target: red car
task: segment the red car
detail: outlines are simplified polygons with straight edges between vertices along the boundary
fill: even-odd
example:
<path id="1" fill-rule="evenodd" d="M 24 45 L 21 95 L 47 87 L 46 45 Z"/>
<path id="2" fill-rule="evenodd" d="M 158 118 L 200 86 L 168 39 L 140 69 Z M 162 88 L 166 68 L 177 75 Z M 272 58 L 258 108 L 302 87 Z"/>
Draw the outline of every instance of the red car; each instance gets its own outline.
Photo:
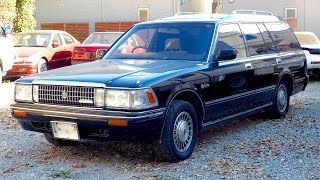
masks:
<path id="1" fill-rule="evenodd" d="M 74 46 L 81 43 L 68 33 L 63 31 L 53 30 L 35 30 L 37 31 L 23 32 L 19 33 L 15 35 L 14 40 L 14 45 L 16 53 L 16 59 L 12 69 L 7 72 L 6 78 L 12 78 L 26 76 L 57 68 L 66 66 L 71 65 L 71 59 Z"/>
<path id="2" fill-rule="evenodd" d="M 86 62 L 90 62 L 95 60 L 101 58 L 104 54 L 110 47 L 123 33 L 124 32 L 93 32 L 82 44 L 75 47 L 74 50 L 72 58 L 72 64 L 77 64 Z"/>

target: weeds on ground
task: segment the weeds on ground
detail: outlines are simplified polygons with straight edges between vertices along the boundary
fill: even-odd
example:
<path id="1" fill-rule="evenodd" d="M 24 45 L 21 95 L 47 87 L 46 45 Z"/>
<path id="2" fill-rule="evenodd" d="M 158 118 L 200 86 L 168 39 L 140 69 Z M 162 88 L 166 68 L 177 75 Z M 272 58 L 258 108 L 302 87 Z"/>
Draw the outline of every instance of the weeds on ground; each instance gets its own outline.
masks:
<path id="1" fill-rule="evenodd" d="M 57 171 L 53 171 L 50 175 L 49 173 L 49 177 L 56 178 L 70 178 L 74 176 L 71 171 L 72 170 L 65 170 L 67 171 L 63 170 L 55 170 Z"/>

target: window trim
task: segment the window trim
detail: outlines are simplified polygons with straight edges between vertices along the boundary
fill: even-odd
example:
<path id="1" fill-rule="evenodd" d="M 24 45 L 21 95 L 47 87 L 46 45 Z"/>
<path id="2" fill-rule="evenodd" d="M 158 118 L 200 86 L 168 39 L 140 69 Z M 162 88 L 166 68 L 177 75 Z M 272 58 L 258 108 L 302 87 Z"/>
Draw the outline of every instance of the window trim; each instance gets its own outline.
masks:
<path id="1" fill-rule="evenodd" d="M 297 16 L 298 13 L 298 9 L 296 8 L 285 8 L 285 18 L 297 18 L 298 14 Z M 288 10 L 294 10 L 295 12 L 295 13 L 294 17 L 288 17 Z"/>
<path id="2" fill-rule="evenodd" d="M 151 20 L 150 19 L 149 7 L 148 9 L 148 7 L 144 7 L 142 8 L 138 8 L 138 15 L 137 13 L 138 17 L 138 21 L 142 22 L 141 19 L 141 12 L 142 10 L 146 10 L 147 12 L 147 21 Z"/>

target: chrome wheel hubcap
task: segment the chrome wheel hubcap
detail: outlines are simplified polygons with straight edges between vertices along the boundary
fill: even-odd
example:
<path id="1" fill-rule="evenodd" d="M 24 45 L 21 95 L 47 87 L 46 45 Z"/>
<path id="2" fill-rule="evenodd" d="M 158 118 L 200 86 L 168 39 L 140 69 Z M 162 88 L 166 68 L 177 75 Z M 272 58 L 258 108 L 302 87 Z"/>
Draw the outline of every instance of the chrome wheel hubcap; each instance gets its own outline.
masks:
<path id="1" fill-rule="evenodd" d="M 39 67 L 39 73 L 46 71 L 47 71 L 47 65 L 48 64 L 44 63 L 40 65 L 42 66 Z"/>
<path id="2" fill-rule="evenodd" d="M 282 112 L 286 110 L 287 104 L 287 91 L 285 85 L 281 84 L 279 87 L 277 97 L 277 103 L 278 109 Z"/>
<path id="3" fill-rule="evenodd" d="M 174 124 L 174 128 L 173 133 L 174 143 L 178 151 L 183 152 L 185 152 L 190 146 L 192 141 L 193 133 L 193 125 L 191 115 L 187 112 L 181 112 L 177 117 Z"/>

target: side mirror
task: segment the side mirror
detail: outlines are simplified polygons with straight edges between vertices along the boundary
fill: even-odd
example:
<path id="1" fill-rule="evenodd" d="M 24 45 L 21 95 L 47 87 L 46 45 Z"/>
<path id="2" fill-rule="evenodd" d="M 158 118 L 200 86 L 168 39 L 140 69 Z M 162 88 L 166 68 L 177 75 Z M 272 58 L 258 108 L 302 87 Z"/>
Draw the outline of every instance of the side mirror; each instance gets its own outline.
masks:
<path id="1" fill-rule="evenodd" d="M 6 34 L 10 34 L 12 30 L 11 29 L 11 25 L 6 23 L 5 25 L 4 23 L 4 29 Z"/>
<path id="2" fill-rule="evenodd" d="M 219 51 L 217 60 L 219 61 L 224 60 L 231 60 L 236 58 L 237 54 L 237 50 L 235 49 L 220 49 Z"/>
<path id="3" fill-rule="evenodd" d="M 59 47 L 57 46 L 61 46 L 57 43 L 53 43 L 52 46 L 54 48 Z"/>

